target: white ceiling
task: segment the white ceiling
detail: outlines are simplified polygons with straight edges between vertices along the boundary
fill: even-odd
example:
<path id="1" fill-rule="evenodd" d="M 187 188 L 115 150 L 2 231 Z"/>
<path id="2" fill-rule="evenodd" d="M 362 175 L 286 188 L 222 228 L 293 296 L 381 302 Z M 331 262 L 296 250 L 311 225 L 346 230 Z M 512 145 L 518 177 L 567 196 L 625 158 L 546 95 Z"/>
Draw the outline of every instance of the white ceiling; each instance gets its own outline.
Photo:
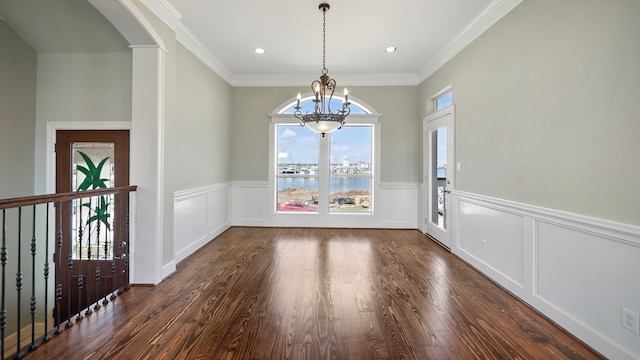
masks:
<path id="1" fill-rule="evenodd" d="M 339 85 L 417 85 L 523 0 L 334 0 L 327 14 L 326 49 L 326 68 Z M 175 31 L 178 41 L 186 47 L 233 86 L 305 86 L 319 76 L 322 69 L 322 13 L 317 7 L 323 0 L 140 0 Z M 4 20 L 37 52 L 95 52 L 126 51 L 126 41 L 88 2 L 75 0 L 0 0 L 0 20 Z M 397 51 L 390 54 L 383 51 L 390 46 L 397 46 Z M 257 46 L 266 50 L 261 56 L 253 52 Z"/>
<path id="2" fill-rule="evenodd" d="M 518 4 L 521 0 L 337 0 L 327 2 L 331 7 L 326 16 L 326 65 L 330 75 L 340 83 L 352 85 L 416 85 Z M 178 39 L 234 86 L 284 85 L 300 85 L 310 83 L 312 77 L 318 77 L 322 69 L 322 13 L 317 7 L 323 0 L 142 0 L 142 2 L 178 32 Z M 397 46 L 397 51 L 390 54 L 384 51 L 389 46 Z M 265 53 L 261 55 L 254 53 L 256 47 L 264 48 Z"/>

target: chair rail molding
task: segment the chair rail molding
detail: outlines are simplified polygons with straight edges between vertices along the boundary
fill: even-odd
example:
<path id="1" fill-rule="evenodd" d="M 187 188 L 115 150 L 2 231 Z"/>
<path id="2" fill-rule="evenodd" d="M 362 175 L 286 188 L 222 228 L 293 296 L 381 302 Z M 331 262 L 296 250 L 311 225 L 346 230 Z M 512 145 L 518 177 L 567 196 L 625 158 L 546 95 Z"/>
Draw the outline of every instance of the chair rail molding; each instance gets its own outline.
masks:
<path id="1" fill-rule="evenodd" d="M 640 227 L 632 225 L 465 192 L 454 190 L 452 194 L 453 229 L 452 252 L 603 355 L 610 358 L 640 358 L 640 343 L 637 336 L 621 326 L 621 308 L 625 307 L 636 312 L 640 311 L 640 288 L 637 276 L 640 271 Z"/>

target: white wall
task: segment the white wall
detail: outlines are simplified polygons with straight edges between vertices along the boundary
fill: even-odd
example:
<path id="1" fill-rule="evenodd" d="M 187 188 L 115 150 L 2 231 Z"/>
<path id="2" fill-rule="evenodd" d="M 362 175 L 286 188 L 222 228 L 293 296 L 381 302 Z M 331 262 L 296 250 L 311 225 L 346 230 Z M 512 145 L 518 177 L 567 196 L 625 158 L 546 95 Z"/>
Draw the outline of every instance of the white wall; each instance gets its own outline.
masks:
<path id="1" fill-rule="evenodd" d="M 175 236 L 175 262 L 182 260 L 219 235 L 230 227 L 231 223 L 230 215 L 231 201 L 231 192 L 229 183 L 220 184 L 175 192 L 174 208 Z"/>
<path id="2" fill-rule="evenodd" d="M 419 185 L 415 183 L 381 183 L 375 194 L 376 198 L 375 208 L 373 213 L 318 214 L 314 213 L 276 213 L 274 203 L 271 199 L 275 196 L 268 181 L 260 182 L 233 181 L 231 191 L 231 219 L 233 226 L 271 226 L 294 227 L 328 227 L 351 228 L 417 228 L 417 209 Z"/>

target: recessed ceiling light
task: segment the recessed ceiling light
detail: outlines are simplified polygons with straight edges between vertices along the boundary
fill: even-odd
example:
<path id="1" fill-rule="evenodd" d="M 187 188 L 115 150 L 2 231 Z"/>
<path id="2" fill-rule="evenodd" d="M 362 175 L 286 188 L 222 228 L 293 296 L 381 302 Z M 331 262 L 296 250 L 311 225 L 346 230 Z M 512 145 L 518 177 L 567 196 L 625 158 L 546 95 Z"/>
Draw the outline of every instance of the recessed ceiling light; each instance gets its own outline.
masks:
<path id="1" fill-rule="evenodd" d="M 261 48 L 257 48 L 253 51 L 257 54 L 264 54 L 265 52 L 265 50 Z"/>
<path id="2" fill-rule="evenodd" d="M 390 47 L 388 47 L 384 50 L 388 53 L 391 53 L 396 51 L 396 47 L 392 46 Z"/>

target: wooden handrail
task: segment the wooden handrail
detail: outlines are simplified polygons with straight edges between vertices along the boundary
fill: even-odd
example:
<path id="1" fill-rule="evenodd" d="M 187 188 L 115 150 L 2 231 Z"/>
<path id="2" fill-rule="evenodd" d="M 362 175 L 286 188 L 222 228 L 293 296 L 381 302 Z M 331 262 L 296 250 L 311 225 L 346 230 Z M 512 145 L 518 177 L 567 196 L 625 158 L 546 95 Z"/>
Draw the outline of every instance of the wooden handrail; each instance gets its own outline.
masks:
<path id="1" fill-rule="evenodd" d="M 0 209 L 4 209 L 55 202 L 67 201 L 75 199 L 101 195 L 116 194 L 135 191 L 137 190 L 137 185 L 127 186 L 103 189 L 63 193 L 39 195 L 23 197 L 4 199 L 0 199 Z"/>

